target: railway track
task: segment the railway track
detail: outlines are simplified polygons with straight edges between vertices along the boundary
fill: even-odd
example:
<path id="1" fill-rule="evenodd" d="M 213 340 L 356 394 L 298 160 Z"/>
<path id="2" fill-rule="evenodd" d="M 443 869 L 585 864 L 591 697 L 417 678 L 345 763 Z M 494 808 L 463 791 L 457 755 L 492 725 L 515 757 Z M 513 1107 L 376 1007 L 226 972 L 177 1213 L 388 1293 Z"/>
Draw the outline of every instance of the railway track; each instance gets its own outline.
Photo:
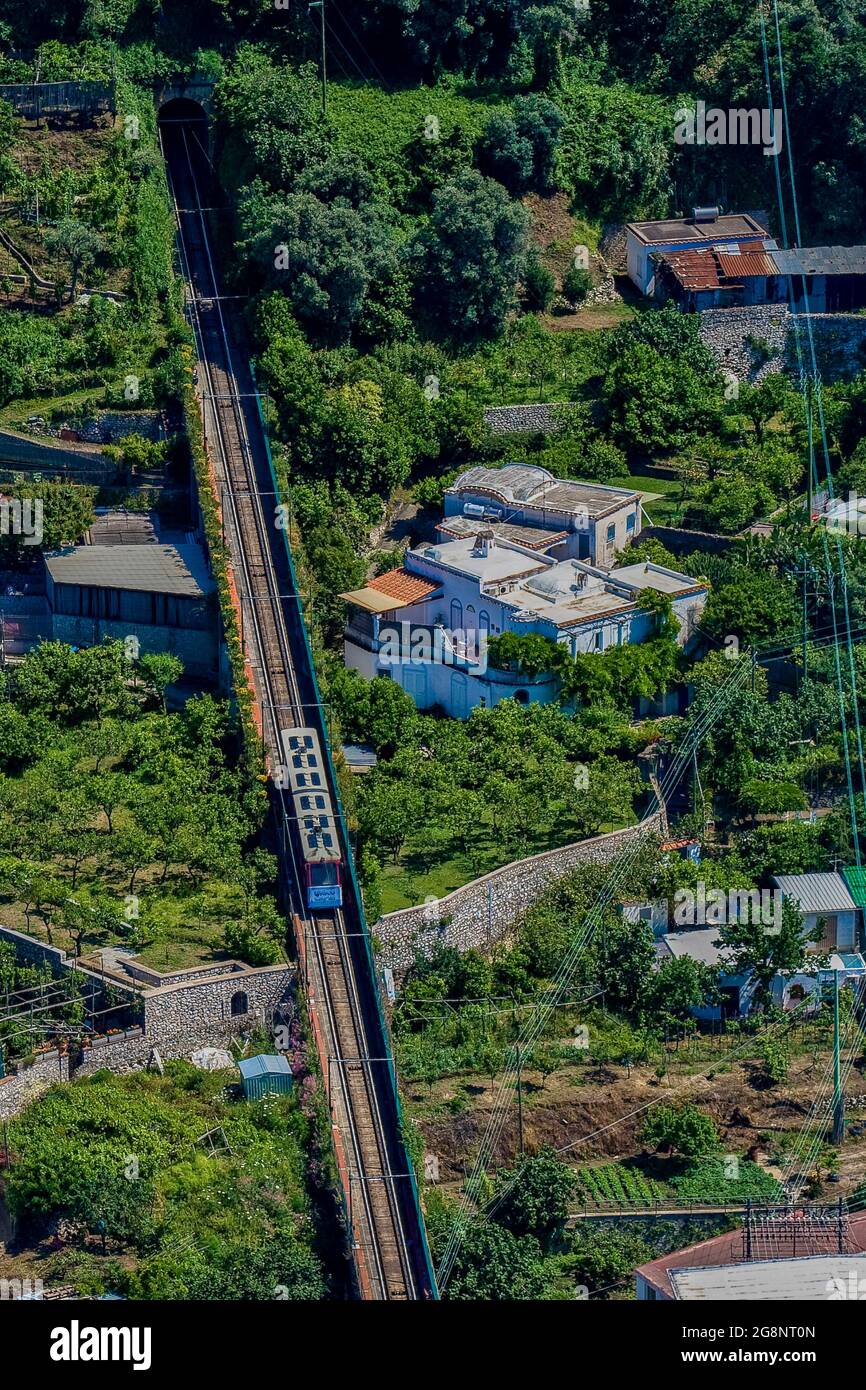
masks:
<path id="1" fill-rule="evenodd" d="M 214 192 L 204 143 L 205 123 L 193 119 L 162 124 L 159 131 L 178 223 L 178 243 L 189 317 L 195 334 L 199 367 L 198 391 L 208 451 L 220 492 L 222 516 L 241 610 L 242 640 L 257 700 L 257 716 L 271 770 L 283 762 L 282 729 L 314 727 L 325 749 L 327 734 L 284 535 L 277 527 L 275 490 L 244 330 L 236 306 L 222 296 L 205 213 Z M 271 795 L 281 831 L 282 867 L 292 904 L 310 1014 L 328 1091 L 335 1147 L 360 1296 L 367 1299 L 402 1301 L 437 1297 L 417 1195 L 401 1131 L 395 1074 L 353 876 L 345 874 L 343 909 L 326 914 L 307 912 L 291 798 L 271 779 Z M 349 863 L 350 848 L 342 822 L 340 832 L 344 866 Z M 332 800 L 338 805 L 332 767 L 328 767 Z"/>

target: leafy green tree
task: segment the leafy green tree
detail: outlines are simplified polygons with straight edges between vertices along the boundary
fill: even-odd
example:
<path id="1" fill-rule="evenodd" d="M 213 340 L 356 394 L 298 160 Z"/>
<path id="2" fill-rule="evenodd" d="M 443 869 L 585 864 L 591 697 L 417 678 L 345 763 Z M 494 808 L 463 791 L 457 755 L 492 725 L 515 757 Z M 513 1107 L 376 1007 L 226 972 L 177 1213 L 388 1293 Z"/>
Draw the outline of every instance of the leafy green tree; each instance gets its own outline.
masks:
<path id="1" fill-rule="evenodd" d="M 369 786 L 364 796 L 359 815 L 360 826 L 365 839 L 375 848 L 379 845 L 396 860 L 414 825 L 420 824 L 423 808 L 423 796 L 419 791 L 386 776 L 381 776 L 375 770 L 368 775 Z"/>
<path id="2" fill-rule="evenodd" d="M 744 810 L 755 816 L 763 814 L 780 814 L 785 812 L 803 810 L 806 806 L 806 798 L 801 788 L 795 783 L 788 781 L 772 781 L 759 778 L 753 778 L 743 784 L 740 790 L 739 799 Z"/>
<path id="3" fill-rule="evenodd" d="M 592 278 L 588 270 L 572 265 L 565 275 L 562 284 L 563 295 L 571 304 L 576 305 L 583 301 L 593 286 Z"/>
<path id="4" fill-rule="evenodd" d="M 50 254 L 59 256 L 68 262 L 70 275 L 69 300 L 74 302 L 81 274 L 91 270 L 105 247 L 101 234 L 85 223 L 75 218 L 65 217 L 45 233 L 45 245 Z"/>
<path id="5" fill-rule="evenodd" d="M 397 274 L 396 245 L 393 232 L 377 203 L 355 209 L 342 198 L 328 204 L 312 193 L 295 193 L 282 198 L 268 194 L 260 183 L 250 188 L 239 211 L 241 254 L 254 262 L 265 285 L 282 290 L 298 320 L 320 341 L 338 343 L 348 340 L 375 285 L 385 284 Z"/>
<path id="6" fill-rule="evenodd" d="M 713 532 L 735 533 L 771 510 L 774 504 L 774 495 L 765 483 L 738 472 L 698 487 L 686 510 L 690 523 L 698 528 Z"/>
<path id="7" fill-rule="evenodd" d="M 547 1281 L 539 1244 L 530 1236 L 518 1237 L 500 1225 L 485 1222 L 473 1224 L 466 1233 L 456 1258 L 447 1289 L 447 1299 L 455 1301 L 524 1301 L 543 1297 Z"/>
<path id="8" fill-rule="evenodd" d="M 632 1017 L 638 1017 L 650 979 L 655 959 L 655 945 L 651 929 L 646 922 L 631 922 L 620 915 L 607 918 L 591 949 L 592 968 L 600 989 L 604 990 L 604 1001 L 607 1008 Z"/>
<path id="9" fill-rule="evenodd" d="M 770 1085 L 777 1085 L 787 1080 L 790 1064 L 790 1052 L 783 1039 L 768 1037 L 763 1040 L 762 1049 L 762 1057 L 764 1072 Z"/>
<path id="10" fill-rule="evenodd" d="M 553 296 L 555 285 L 554 275 L 544 266 L 537 253 L 528 256 L 523 281 L 527 307 L 534 310 L 543 312 L 547 309 Z"/>
<path id="11" fill-rule="evenodd" d="M 547 1250 L 562 1236 L 569 1213 L 569 1204 L 575 1188 L 575 1173 L 552 1150 L 546 1149 L 535 1155 L 524 1157 L 515 1168 L 502 1171 L 497 1177 L 494 1219 L 518 1237 L 529 1235 L 537 1239 L 542 1249 Z"/>
<path id="12" fill-rule="evenodd" d="M 573 1270 L 577 1282 L 593 1290 L 608 1290 L 613 1285 L 632 1281 L 634 1269 L 657 1255 L 657 1251 L 631 1229 L 631 1221 L 620 1224 L 580 1222 L 567 1266 Z"/>
<path id="13" fill-rule="evenodd" d="M 736 568 L 727 581 L 713 587 L 701 620 L 702 627 L 713 636 L 721 640 L 730 635 L 735 635 L 745 644 L 760 643 L 797 632 L 799 613 L 796 593 L 791 584 L 767 570 L 755 569 L 743 565 Z"/>
<path id="14" fill-rule="evenodd" d="M 146 653 L 139 658 L 138 669 L 147 687 L 159 701 L 164 714 L 166 710 L 166 691 L 169 685 L 177 683 L 182 677 L 184 670 L 182 660 L 170 653 Z"/>
<path id="15" fill-rule="evenodd" d="M 473 169 L 435 191 L 430 219 L 416 237 L 414 253 L 419 265 L 417 289 L 420 306 L 445 335 L 470 339 L 498 332 L 515 301 L 516 285 L 523 271 L 527 243 L 528 215 L 520 205 L 512 202 L 501 186 Z"/>
<path id="16" fill-rule="evenodd" d="M 681 1106 L 658 1105 L 650 1113 L 641 1132 L 641 1141 L 658 1149 L 672 1150 L 686 1158 L 701 1158 L 714 1152 L 718 1148 L 719 1136 L 714 1122 L 694 1105 L 687 1103 Z"/>
<path id="17" fill-rule="evenodd" d="M 641 1002 L 642 1016 L 649 1026 L 660 1029 L 683 1024 L 691 1018 L 694 1010 L 718 1003 L 721 997 L 718 985 L 718 976 L 715 970 L 689 957 L 680 957 L 663 961 L 657 970 L 645 980 Z"/>
<path id="18" fill-rule="evenodd" d="M 796 972 L 805 965 L 808 945 L 822 937 L 819 924 L 811 934 L 805 931 L 801 913 L 789 898 L 782 903 L 781 922 L 768 924 L 753 919 L 760 914 L 750 912 L 748 921 L 740 920 L 719 929 L 720 940 L 732 962 L 732 970 L 737 973 L 751 973 L 755 976 L 757 1002 L 764 1003 L 768 1000 L 772 978 L 778 971 Z"/>
<path id="19" fill-rule="evenodd" d="M 477 156 L 480 169 L 483 173 L 496 179 L 513 193 L 518 194 L 525 192 L 531 186 L 533 173 L 533 147 L 530 139 L 520 133 L 513 118 L 505 112 L 496 112 L 489 119 L 478 143 Z"/>

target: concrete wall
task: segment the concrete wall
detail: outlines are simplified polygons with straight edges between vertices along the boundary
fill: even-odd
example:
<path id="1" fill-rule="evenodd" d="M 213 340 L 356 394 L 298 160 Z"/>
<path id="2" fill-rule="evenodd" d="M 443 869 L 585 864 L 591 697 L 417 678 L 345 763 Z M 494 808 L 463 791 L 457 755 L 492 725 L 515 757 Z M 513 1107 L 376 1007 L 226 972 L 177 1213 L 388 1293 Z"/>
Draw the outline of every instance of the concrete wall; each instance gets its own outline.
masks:
<path id="1" fill-rule="evenodd" d="M 735 536 L 701 532 L 680 528 L 661 526 L 649 526 L 644 528 L 641 539 L 656 538 L 675 555 L 682 555 L 697 551 L 709 554 L 719 554 L 730 550 L 737 540 Z M 627 551 L 622 563 L 627 563 Z"/>
<path id="2" fill-rule="evenodd" d="M 182 661 L 187 674 L 213 680 L 217 679 L 219 634 L 215 615 L 213 629 L 185 629 L 54 613 L 52 617 L 52 633 L 55 640 L 78 646 L 90 647 L 99 645 L 107 638 L 123 641 L 131 635 L 138 637 L 142 653 L 168 652 L 175 655 Z"/>
<path id="3" fill-rule="evenodd" d="M 117 464 L 97 451 L 68 448 L 52 443 L 45 443 L 3 429 L 0 433 L 0 463 L 12 469 L 43 471 L 52 477 L 56 474 L 73 474 L 77 480 L 100 483 L 110 481 L 117 474 Z"/>
<path id="4" fill-rule="evenodd" d="M 203 979 L 239 973 L 248 974 L 253 968 L 241 962 L 233 960 L 220 961 L 207 965 L 201 965 L 182 970 L 161 972 L 131 958 L 124 961 L 124 969 L 136 981 L 146 986 L 157 988 Z"/>
<path id="5" fill-rule="evenodd" d="M 641 831 L 659 832 L 660 822 L 657 814 L 639 826 L 630 827 L 507 865 L 436 901 L 420 906 L 391 913 L 381 917 L 372 930 L 380 943 L 381 962 L 399 975 L 406 972 L 418 952 L 429 957 L 438 944 L 459 949 L 484 948 L 506 936 L 544 891 L 580 864 L 609 864 Z"/>
<path id="6" fill-rule="evenodd" d="M 37 967 L 47 964 L 55 978 L 59 978 L 72 968 L 73 963 L 62 949 L 53 947 L 30 936 L 4 926 L 0 926 L 0 940 L 13 946 L 19 959 Z"/>

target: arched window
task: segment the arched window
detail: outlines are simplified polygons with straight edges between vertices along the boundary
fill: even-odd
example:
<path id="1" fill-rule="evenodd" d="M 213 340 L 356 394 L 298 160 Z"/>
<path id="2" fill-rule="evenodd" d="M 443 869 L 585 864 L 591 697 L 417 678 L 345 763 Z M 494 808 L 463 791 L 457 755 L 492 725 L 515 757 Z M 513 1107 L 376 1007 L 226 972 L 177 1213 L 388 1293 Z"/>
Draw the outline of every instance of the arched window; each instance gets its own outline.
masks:
<path id="1" fill-rule="evenodd" d="M 515 691 L 514 699 L 519 703 L 524 705 L 529 703 L 529 692 L 523 689 Z"/>
<path id="2" fill-rule="evenodd" d="M 244 1015 L 249 1012 L 249 1003 L 247 994 L 242 991 L 238 991 L 231 997 L 230 1008 L 231 1017 L 236 1017 Z"/>
<path id="3" fill-rule="evenodd" d="M 463 612 L 462 603 L 457 599 L 452 599 L 450 607 L 450 623 L 452 633 L 463 629 Z"/>

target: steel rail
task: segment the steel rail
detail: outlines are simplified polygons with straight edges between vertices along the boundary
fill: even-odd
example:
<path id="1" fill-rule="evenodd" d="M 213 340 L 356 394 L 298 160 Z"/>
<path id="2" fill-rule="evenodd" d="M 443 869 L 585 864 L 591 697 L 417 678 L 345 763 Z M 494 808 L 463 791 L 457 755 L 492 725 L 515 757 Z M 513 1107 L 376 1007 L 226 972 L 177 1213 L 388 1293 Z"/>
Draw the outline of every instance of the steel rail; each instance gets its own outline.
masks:
<path id="1" fill-rule="evenodd" d="M 286 595 L 277 574 L 245 417 L 241 401 L 252 393 L 240 392 L 204 215 L 204 211 L 185 128 L 180 130 L 193 199 L 179 200 L 172 161 L 166 158 L 178 229 L 178 241 L 199 357 L 206 377 L 214 439 L 221 465 L 223 493 L 228 501 L 238 558 L 248 600 L 252 593 L 266 602 L 251 605 L 259 701 L 265 747 L 277 761 L 282 761 L 278 708 L 289 708 L 297 725 L 306 725 L 303 700 L 281 602 Z M 395 1179 L 389 1153 L 385 1122 L 374 1077 L 358 980 L 351 956 L 344 913 L 335 914 L 332 937 L 321 937 L 315 919 L 307 918 L 294 838 L 289 828 L 284 788 L 273 788 L 282 813 L 296 900 L 306 933 L 313 940 L 321 992 L 342 1093 L 342 1107 L 329 1095 L 333 1110 L 342 1109 L 361 1192 L 361 1221 L 350 1190 L 346 1195 L 356 1251 L 372 1251 L 378 1298 L 417 1298 L 425 1293 L 414 1267 Z M 199 272 L 205 268 L 213 293 L 197 293 L 195 263 Z M 218 327 L 202 322 L 202 302 L 218 316 Z M 325 955 L 324 940 L 337 941 L 338 960 Z M 215 390 L 217 373 L 225 377 L 227 392 Z M 195 236 L 183 220 L 192 217 L 198 221 Z M 217 353 L 208 352 L 207 338 L 216 339 Z M 241 488 L 235 469 L 239 458 L 243 475 Z M 267 593 L 255 593 L 260 583 L 266 584 Z M 208 427 L 204 398 L 201 412 Z M 262 579 L 253 576 L 254 568 L 262 571 Z M 275 688 L 280 679 L 286 692 Z M 226 437 L 234 433 L 236 446 Z"/>

